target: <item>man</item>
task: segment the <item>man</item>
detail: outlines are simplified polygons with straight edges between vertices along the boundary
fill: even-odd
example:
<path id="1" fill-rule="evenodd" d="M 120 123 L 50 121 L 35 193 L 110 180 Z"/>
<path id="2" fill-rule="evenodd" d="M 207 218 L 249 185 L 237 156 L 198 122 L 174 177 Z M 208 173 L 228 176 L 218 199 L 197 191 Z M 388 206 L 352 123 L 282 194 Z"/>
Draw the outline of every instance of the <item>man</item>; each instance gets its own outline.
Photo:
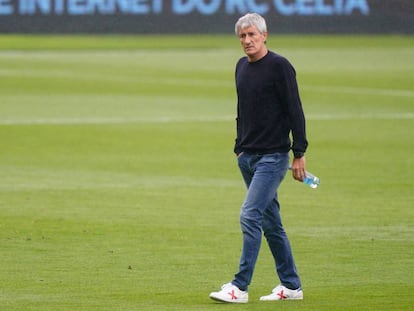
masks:
<path id="1" fill-rule="evenodd" d="M 305 174 L 305 159 L 304 154 L 308 145 L 305 130 L 305 120 L 297 85 L 295 70 L 287 59 L 267 49 L 266 45 L 267 35 L 266 21 L 259 14 L 249 13 L 239 19 L 235 26 L 236 34 L 247 57 L 240 58 L 236 66 L 235 78 L 238 98 L 237 115 L 237 136 L 234 150 L 238 158 L 238 164 L 247 188 L 247 194 L 241 209 L 240 220 L 243 237 L 243 245 L 239 269 L 230 283 L 223 285 L 220 291 L 211 293 L 210 298 L 217 301 L 233 303 L 248 303 L 248 287 L 251 281 L 259 251 L 263 232 L 275 261 L 276 271 L 281 283 L 269 295 L 261 297 L 260 300 L 267 301 L 290 299 L 303 299 L 301 284 L 292 253 L 290 243 L 282 225 L 279 209 L 277 190 L 289 167 L 289 151 L 293 150 L 292 172 L 294 180 L 303 181 Z M 292 133 L 293 142 L 289 139 Z"/>

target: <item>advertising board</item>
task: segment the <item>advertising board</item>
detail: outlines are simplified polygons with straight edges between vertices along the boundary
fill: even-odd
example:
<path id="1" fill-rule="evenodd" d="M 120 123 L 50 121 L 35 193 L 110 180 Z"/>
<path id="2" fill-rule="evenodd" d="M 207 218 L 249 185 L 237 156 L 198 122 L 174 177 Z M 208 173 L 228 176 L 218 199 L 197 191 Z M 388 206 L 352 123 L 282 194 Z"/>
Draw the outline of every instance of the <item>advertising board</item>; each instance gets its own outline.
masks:
<path id="1" fill-rule="evenodd" d="M 230 33 L 238 17 L 248 12 L 256 12 L 265 16 L 271 33 L 399 33 L 414 34 L 413 16 L 414 8 L 414 1 L 409 0 L 262 0 L 95 0 L 0 0 L 0 33 Z"/>

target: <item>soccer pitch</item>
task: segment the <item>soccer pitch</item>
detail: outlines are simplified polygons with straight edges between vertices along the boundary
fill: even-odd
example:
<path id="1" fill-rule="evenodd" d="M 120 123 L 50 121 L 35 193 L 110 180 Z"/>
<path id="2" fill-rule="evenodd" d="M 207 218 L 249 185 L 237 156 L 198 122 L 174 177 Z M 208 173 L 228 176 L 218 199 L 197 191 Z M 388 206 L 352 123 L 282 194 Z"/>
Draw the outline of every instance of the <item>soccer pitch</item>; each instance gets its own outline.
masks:
<path id="1" fill-rule="evenodd" d="M 245 189 L 232 152 L 235 133 L 236 100 L 234 86 L 234 65 L 242 53 L 236 36 L 0 36 L 0 310 L 223 310 L 411 310 L 414 303 L 414 100 L 414 37 L 394 36 L 270 36 L 268 48 L 287 57 L 295 66 L 307 122 L 308 140 L 307 169 L 321 178 L 321 186 L 315 190 L 296 182 L 288 175 L 280 189 L 280 199 L 285 228 L 290 238 L 303 284 L 304 300 L 265 303 L 258 300 L 278 284 L 267 244 L 263 244 L 249 293 L 250 304 L 222 306 L 208 299 L 208 294 L 231 280 L 238 267 L 241 239 L 238 218 Z"/>

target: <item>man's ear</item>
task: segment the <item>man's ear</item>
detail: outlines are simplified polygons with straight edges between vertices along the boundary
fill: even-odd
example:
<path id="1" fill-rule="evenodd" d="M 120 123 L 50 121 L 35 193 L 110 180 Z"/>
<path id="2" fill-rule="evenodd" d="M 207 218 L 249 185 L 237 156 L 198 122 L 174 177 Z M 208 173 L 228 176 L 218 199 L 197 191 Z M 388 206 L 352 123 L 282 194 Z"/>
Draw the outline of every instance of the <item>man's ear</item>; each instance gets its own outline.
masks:
<path id="1" fill-rule="evenodd" d="M 266 45 L 267 41 L 268 33 L 267 32 L 263 32 L 262 34 L 264 38 L 264 42 Z"/>

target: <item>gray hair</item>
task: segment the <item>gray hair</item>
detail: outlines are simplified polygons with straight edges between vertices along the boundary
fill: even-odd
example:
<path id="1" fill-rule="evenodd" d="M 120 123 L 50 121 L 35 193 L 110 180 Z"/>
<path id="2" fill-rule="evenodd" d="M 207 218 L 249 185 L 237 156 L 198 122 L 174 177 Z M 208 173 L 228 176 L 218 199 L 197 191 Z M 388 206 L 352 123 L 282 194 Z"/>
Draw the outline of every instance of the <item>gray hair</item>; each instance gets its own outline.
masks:
<path id="1" fill-rule="evenodd" d="M 265 20 L 262 16 L 256 13 L 247 13 L 247 14 L 239 18 L 235 25 L 235 32 L 237 36 L 239 35 L 239 31 L 244 28 L 252 26 L 255 26 L 261 34 L 262 33 L 267 32 L 267 28 Z"/>

